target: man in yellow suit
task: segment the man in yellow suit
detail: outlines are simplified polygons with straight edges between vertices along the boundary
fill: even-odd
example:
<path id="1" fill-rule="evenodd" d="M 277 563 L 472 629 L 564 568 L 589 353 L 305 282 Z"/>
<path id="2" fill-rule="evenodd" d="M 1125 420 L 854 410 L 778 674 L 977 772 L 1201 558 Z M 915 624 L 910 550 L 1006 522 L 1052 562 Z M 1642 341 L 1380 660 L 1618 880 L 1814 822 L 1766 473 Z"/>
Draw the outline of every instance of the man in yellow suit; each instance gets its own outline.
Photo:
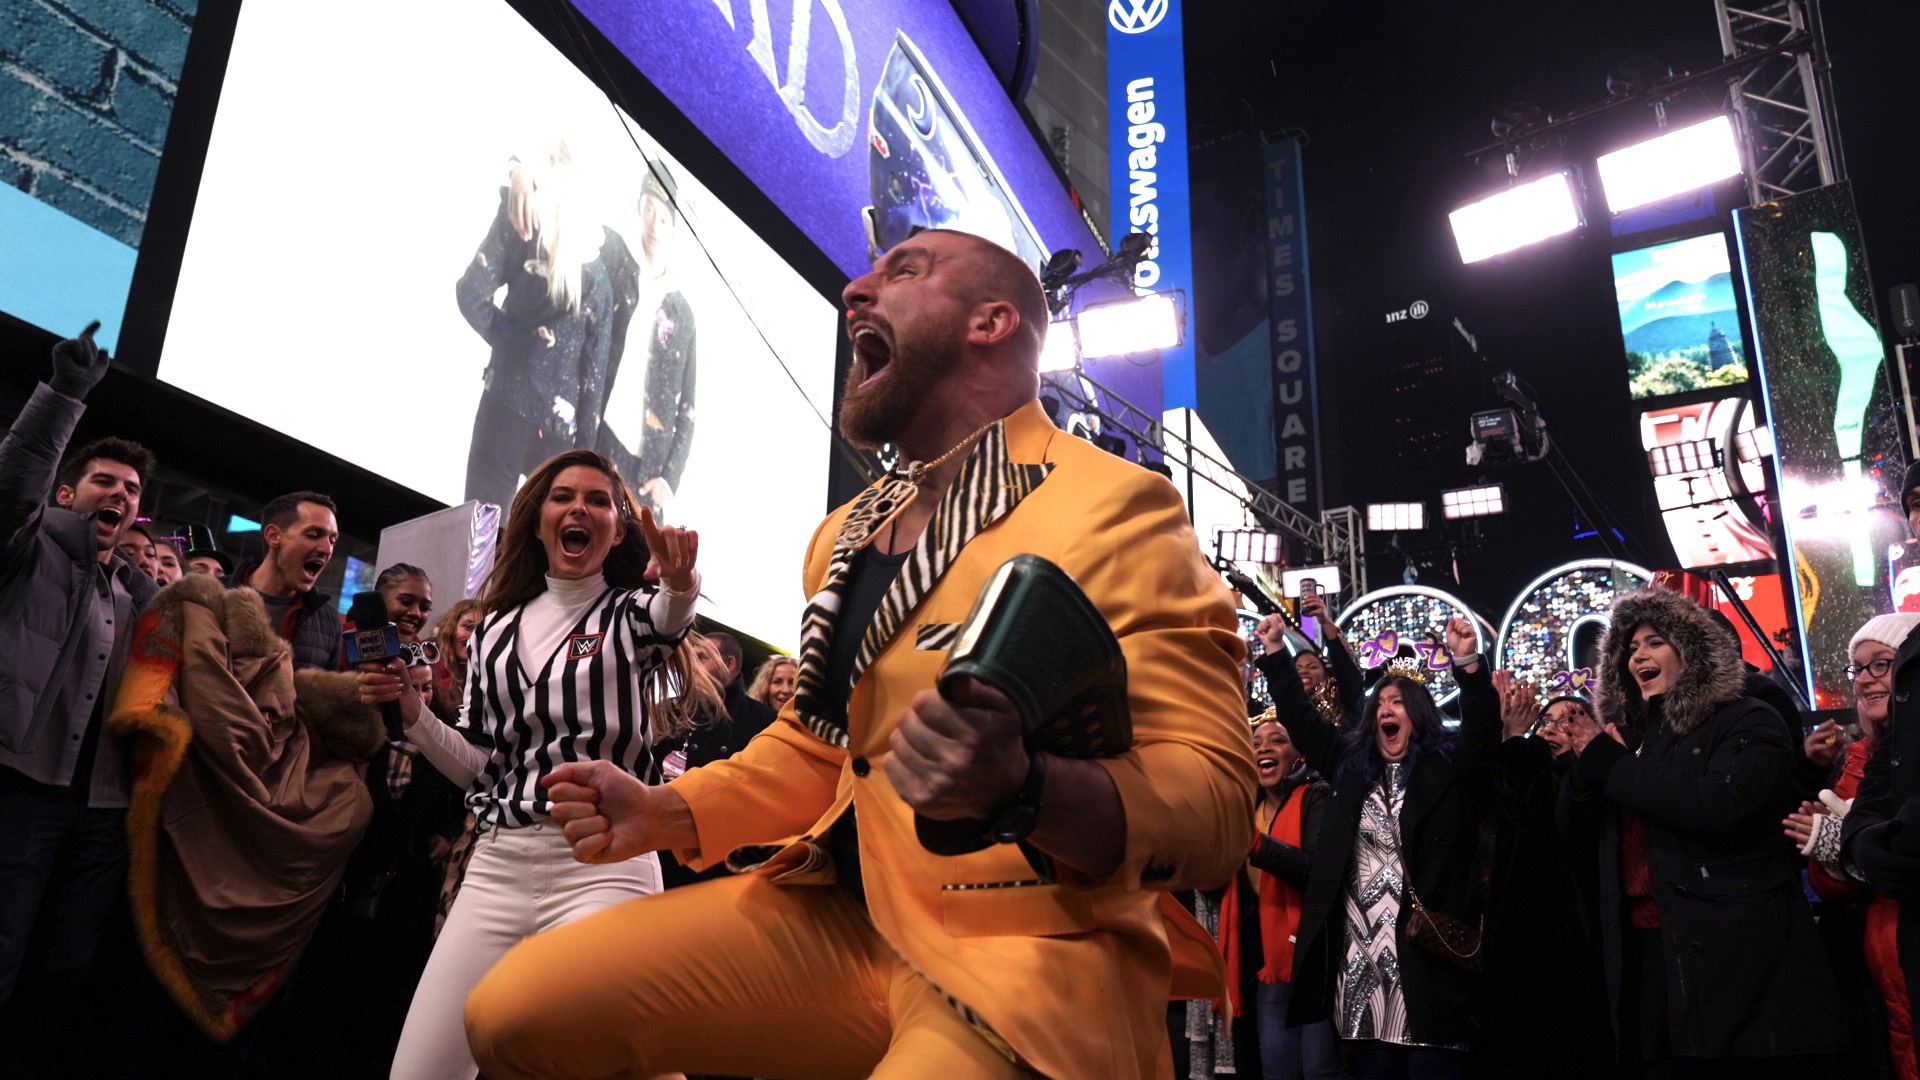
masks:
<path id="1" fill-rule="evenodd" d="M 1204 562 L 1176 491 L 1165 479 L 1058 431 L 1037 403 L 1037 363 L 1049 312 L 1037 278 L 1015 255 L 969 235 L 933 230 L 900 243 L 844 291 L 854 359 L 840 414 L 841 432 L 861 446 L 895 445 L 906 465 L 826 519 L 807 551 L 799 689 L 776 723 L 735 756 L 652 788 L 602 761 L 559 766 L 549 777 L 554 813 L 583 861 L 609 861 L 667 848 L 695 867 L 726 859 L 742 873 L 623 905 L 525 941 L 492 970 L 467 1002 L 468 1035 L 487 1077 L 612 1077 L 676 1071 L 781 1077 L 1151 1077 L 1171 1074 L 1164 1008 L 1169 998 L 1223 993 L 1218 950 L 1164 892 L 1222 883 L 1250 846 L 1255 783 L 1239 670 L 1243 650 L 1228 593 Z M 968 683 L 949 701 L 932 688 L 983 581 L 1016 553 L 1038 553 L 1069 573 L 1108 620 L 1125 654 L 1134 745 L 1119 756 L 1089 761 L 1028 752 L 1013 704 L 983 683 Z M 916 839 L 915 817 L 987 820 L 995 843 L 966 856 L 933 855 Z"/>

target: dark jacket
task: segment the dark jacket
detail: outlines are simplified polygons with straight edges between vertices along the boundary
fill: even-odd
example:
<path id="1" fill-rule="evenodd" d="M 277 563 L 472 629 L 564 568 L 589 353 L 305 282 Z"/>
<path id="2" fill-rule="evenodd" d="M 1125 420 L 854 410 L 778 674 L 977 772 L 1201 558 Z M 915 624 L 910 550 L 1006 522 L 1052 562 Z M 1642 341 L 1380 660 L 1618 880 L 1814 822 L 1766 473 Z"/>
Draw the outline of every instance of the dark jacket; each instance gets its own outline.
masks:
<path id="1" fill-rule="evenodd" d="M 616 310 L 625 309 L 637 325 L 620 323 L 615 335 L 617 346 L 609 350 L 605 393 L 610 399 L 624 370 L 628 379 L 644 378 L 645 418 L 637 429 L 629 416 L 627 429 L 610 420 L 601 425 L 595 447 L 609 456 L 636 490 L 656 476 L 676 490 L 689 457 L 694 428 L 697 375 L 696 326 L 693 310 L 681 291 L 668 291 L 654 311 L 637 310 L 638 263 L 617 235 L 611 234 L 600 259 L 608 268 L 617 300 Z"/>
<path id="2" fill-rule="evenodd" d="M 1280 841 L 1265 832 L 1258 836 L 1248 861 L 1254 868 L 1269 874 L 1296 888 L 1304 890 L 1310 874 L 1311 862 L 1330 802 L 1332 788 L 1310 767 L 1298 768 L 1281 782 L 1279 792 L 1281 809 L 1296 795 L 1301 799 L 1301 844 L 1297 847 Z"/>
<path id="3" fill-rule="evenodd" d="M 1481 1039 L 1471 1047 L 1468 1075 L 1491 1077 L 1551 1076 L 1571 1080 L 1614 1076 L 1612 1031 L 1608 1016 L 1593 897 L 1597 890 L 1591 845 L 1577 848 L 1565 842 L 1554 818 L 1560 785 L 1574 758 L 1554 759 L 1547 744 L 1538 737 L 1506 738 L 1492 757 L 1499 772 L 1502 796 L 1495 804 L 1496 840 L 1488 908 L 1482 981 Z"/>
<path id="4" fill-rule="evenodd" d="M 1888 728 L 1877 740 L 1852 806 L 1843 823 L 1842 860 L 1874 889 L 1899 902 L 1898 945 L 1900 964 L 1910 989 L 1920 986 L 1920 633 L 1910 634 L 1897 653 L 1892 679 L 1894 693 Z"/>
<path id="5" fill-rule="evenodd" d="M 537 271 L 543 262 L 538 236 L 522 241 L 510 221 L 507 191 L 503 188 L 495 219 L 456 286 L 456 300 L 462 315 L 491 348 L 484 393 L 504 399 L 516 414 L 562 439 L 562 445 L 594 447 L 609 381 L 610 341 L 616 306 L 608 270 L 598 257 L 582 265 L 579 297 L 571 309 L 556 305 L 548 293 L 548 278 Z M 554 410 L 555 398 L 572 405 L 574 430 L 569 431 Z M 497 305 L 494 297 L 504 285 L 507 292 Z M 539 335 L 542 328 L 552 336 L 551 345 Z"/>
<path id="6" fill-rule="evenodd" d="M 1484 662 L 1477 673 L 1455 673 L 1461 689 L 1462 727 L 1449 753 L 1429 752 L 1418 758 L 1407 781 L 1399 825 L 1405 873 L 1425 906 L 1473 925 L 1479 924 L 1485 903 L 1480 835 L 1499 781 L 1490 757 L 1500 739 L 1499 709 Z M 1288 1021 L 1296 1026 L 1330 1017 L 1334 1005 L 1338 974 L 1346 956 L 1345 896 L 1361 814 L 1370 785 L 1340 768 L 1344 755 L 1366 752 L 1364 747 L 1342 741 L 1342 734 L 1304 702 L 1304 692 L 1290 664 L 1262 662 L 1279 716 L 1286 717 L 1290 735 L 1310 765 L 1334 783 L 1334 793 L 1312 856 L 1298 940 Z M 1415 1043 L 1460 1046 L 1475 1039 L 1476 975 L 1415 945 L 1406 936 L 1408 908 L 1403 907 L 1395 942 L 1407 1007 L 1407 1034 Z"/>
<path id="7" fill-rule="evenodd" d="M 292 646 L 296 668 L 339 669 L 344 619 L 332 605 L 331 597 L 315 589 L 298 596 L 275 631 Z M 225 583 L 229 588 L 248 587 L 248 577 L 261 565 L 260 560 L 253 560 L 241 566 Z"/>
<path id="8" fill-rule="evenodd" d="M 1600 721 L 1631 733 L 1632 750 L 1605 736 L 1592 740 L 1573 771 L 1563 797 L 1564 817 L 1577 834 L 1594 837 L 1607 982 L 1617 1030 L 1637 1021 L 1621 1014 L 1624 917 L 1619 812 L 1628 809 L 1640 818 L 1666 973 L 1668 1023 L 1674 1056 L 1706 1058 L 1808 1054 L 1835 1051 L 1845 1046 L 1836 995 L 1799 880 L 1800 858 L 1780 836 L 1780 819 L 1795 806 L 1790 777 L 1799 755 L 1774 709 L 1744 695 L 1745 674 L 1733 645 L 1689 599 L 1665 589 L 1646 589 L 1619 598 L 1604 642 L 1597 703 Z M 1673 687 L 1645 706 L 1625 670 L 1633 632 L 1650 625 L 1676 647 L 1684 664 Z"/>
<path id="9" fill-rule="evenodd" d="M 82 729 L 51 726 L 53 705 L 76 657 L 76 626 L 91 605 L 99 566 L 95 519 L 47 504 L 62 456 L 85 408 L 83 403 L 40 384 L 0 444 L 0 610 L 9 626 L 5 648 L 0 648 L 0 750 L 53 767 L 56 775 L 72 776 L 88 717 L 76 717 Z M 130 570 L 122 574 L 137 613 L 158 590 L 144 574 Z M 117 772 L 119 739 L 102 748 L 101 767 Z M 114 659 L 102 695 L 112 694 L 125 649 Z M 116 552 L 110 565 L 124 567 L 124 559 Z"/>
<path id="10" fill-rule="evenodd" d="M 695 768 L 729 757 L 773 722 L 778 713 L 774 708 L 747 695 L 741 680 L 737 679 L 726 687 L 724 697 L 726 715 L 696 726 L 684 739 L 688 768 Z M 668 749 L 677 748 L 669 741 Z"/>
<path id="11" fill-rule="evenodd" d="M 687 735 L 661 741 L 656 746 L 650 771 L 656 783 L 660 778 L 660 764 L 668 753 L 684 749 L 686 756 L 685 769 L 697 768 L 729 757 L 773 722 L 778 713 L 774 708 L 747 695 L 742 680 L 736 679 L 727 686 L 724 699 L 727 714 L 696 725 Z M 688 869 L 669 851 L 659 853 L 666 888 L 675 888 L 698 881 L 726 875 L 726 867 L 719 863 L 699 872 Z"/>

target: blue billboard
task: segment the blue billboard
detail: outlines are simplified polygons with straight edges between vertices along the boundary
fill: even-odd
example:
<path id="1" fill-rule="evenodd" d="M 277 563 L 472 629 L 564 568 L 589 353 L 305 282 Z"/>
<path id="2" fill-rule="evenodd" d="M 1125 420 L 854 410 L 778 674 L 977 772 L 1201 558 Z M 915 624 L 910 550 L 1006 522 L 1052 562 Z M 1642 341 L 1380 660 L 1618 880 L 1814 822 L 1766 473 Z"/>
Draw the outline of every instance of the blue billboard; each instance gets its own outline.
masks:
<path id="1" fill-rule="evenodd" d="M 1193 270 L 1190 227 L 1182 20 L 1180 0 L 1109 0 L 1107 41 L 1111 211 L 1111 231 L 1115 237 L 1142 231 L 1154 237 L 1154 243 L 1138 269 L 1134 283 L 1139 292 L 1181 291 L 1191 296 Z M 1161 351 L 1163 408 L 1199 408 L 1191 333 L 1181 345 Z"/>

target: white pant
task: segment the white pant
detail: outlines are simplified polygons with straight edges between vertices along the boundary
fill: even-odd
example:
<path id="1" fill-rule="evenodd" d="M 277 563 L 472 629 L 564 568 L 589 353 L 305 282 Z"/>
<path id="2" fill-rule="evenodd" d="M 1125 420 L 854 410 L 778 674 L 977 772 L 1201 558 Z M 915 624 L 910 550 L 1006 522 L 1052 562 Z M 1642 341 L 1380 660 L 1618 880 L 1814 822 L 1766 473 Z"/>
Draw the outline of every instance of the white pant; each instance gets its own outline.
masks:
<path id="1" fill-rule="evenodd" d="M 414 995 L 392 1065 L 391 1080 L 472 1080 L 478 1073 L 464 1030 L 463 1013 L 467 996 L 480 978 L 513 946 L 526 937 L 635 898 L 661 891 L 659 859 L 653 854 L 615 864 L 593 865 L 578 863 L 558 824 L 543 822 L 522 829 L 491 829 L 478 841 L 460 889 Z"/>

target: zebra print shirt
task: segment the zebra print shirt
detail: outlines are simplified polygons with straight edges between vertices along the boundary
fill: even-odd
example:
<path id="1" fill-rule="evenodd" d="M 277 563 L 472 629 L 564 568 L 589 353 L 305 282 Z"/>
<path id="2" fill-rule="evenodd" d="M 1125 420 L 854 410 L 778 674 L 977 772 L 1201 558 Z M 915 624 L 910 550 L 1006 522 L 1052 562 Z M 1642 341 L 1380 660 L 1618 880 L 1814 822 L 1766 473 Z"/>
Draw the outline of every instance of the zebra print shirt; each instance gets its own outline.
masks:
<path id="1" fill-rule="evenodd" d="M 650 749 L 650 726 L 643 687 L 684 636 L 693 621 L 690 600 L 675 619 L 670 598 L 662 591 L 620 589 L 603 585 L 548 656 L 524 660 L 519 636 L 527 605 L 489 614 L 472 634 L 465 706 L 454 728 L 472 745 L 488 752 L 487 762 L 469 787 L 467 804 L 488 825 L 523 826 L 545 818 L 551 805 L 541 779 L 559 762 L 606 760 L 635 775 L 644 774 Z"/>

